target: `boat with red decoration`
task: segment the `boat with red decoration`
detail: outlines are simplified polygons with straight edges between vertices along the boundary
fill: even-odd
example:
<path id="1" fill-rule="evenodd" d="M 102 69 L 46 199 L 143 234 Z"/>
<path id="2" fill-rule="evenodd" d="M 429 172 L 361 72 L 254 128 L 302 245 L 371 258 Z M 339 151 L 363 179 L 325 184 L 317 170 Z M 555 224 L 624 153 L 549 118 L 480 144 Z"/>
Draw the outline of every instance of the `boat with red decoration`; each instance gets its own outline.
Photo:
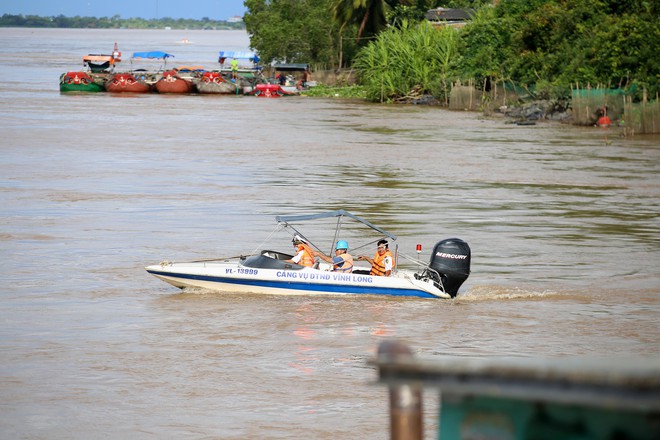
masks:
<path id="1" fill-rule="evenodd" d="M 152 86 L 154 82 L 153 76 L 145 73 L 137 73 L 125 72 L 123 73 L 116 73 L 106 82 L 105 87 L 106 91 L 113 93 L 148 93 L 152 91 Z"/>
<path id="2" fill-rule="evenodd" d="M 255 85 L 252 91 L 245 94 L 253 95 L 258 97 L 267 98 L 277 98 L 283 96 L 282 90 L 279 84 L 271 84 L 267 83 L 265 84 L 259 84 Z"/>
<path id="3" fill-rule="evenodd" d="M 263 77 L 262 68 L 259 64 L 260 60 L 259 56 L 255 52 L 243 51 L 220 51 L 218 61 L 220 64 L 219 72 L 224 79 L 236 84 L 238 94 L 253 94 L 254 90 L 254 86 L 258 83 L 266 82 Z M 238 65 L 232 68 L 232 61 L 238 61 Z"/>
<path id="4" fill-rule="evenodd" d="M 154 88 L 158 93 L 165 94 L 185 94 L 193 92 L 194 88 L 192 80 L 184 78 L 176 69 L 173 69 L 164 71 L 158 81 L 154 84 Z"/>
<path id="5" fill-rule="evenodd" d="M 104 78 L 94 79 L 88 72 L 82 71 L 72 71 L 64 73 L 60 77 L 60 83 L 59 81 L 60 92 L 101 92 L 105 91 L 104 82 Z"/>
<path id="6" fill-rule="evenodd" d="M 300 91 L 297 87 L 293 86 L 283 86 L 276 84 L 264 83 L 266 84 L 256 84 L 252 90 L 245 94 L 265 98 L 276 98 L 286 96 L 299 95 Z"/>
<path id="7" fill-rule="evenodd" d="M 212 71 L 206 71 L 199 77 L 192 80 L 199 94 L 238 94 L 242 93 L 240 87 L 234 82 L 232 82 L 224 77 L 220 72 Z"/>
<path id="8" fill-rule="evenodd" d="M 90 54 L 83 56 L 83 65 L 86 70 L 76 71 L 70 71 L 65 73 L 60 76 L 59 86 L 61 92 L 101 92 L 105 91 L 105 83 L 109 78 L 116 63 L 121 62 L 121 53 L 118 49 L 116 41 L 111 54 Z"/>

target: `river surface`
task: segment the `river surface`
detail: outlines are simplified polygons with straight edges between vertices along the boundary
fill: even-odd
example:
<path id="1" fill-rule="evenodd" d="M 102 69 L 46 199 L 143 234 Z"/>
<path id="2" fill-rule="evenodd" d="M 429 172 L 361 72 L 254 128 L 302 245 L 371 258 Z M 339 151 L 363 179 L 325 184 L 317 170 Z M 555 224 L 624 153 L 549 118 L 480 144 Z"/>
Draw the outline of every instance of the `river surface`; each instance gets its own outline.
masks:
<path id="1" fill-rule="evenodd" d="M 0 29 L 0 276 L 0 439 L 172 438 L 187 439 L 388 439 L 387 390 L 373 383 L 377 373 L 369 364 L 382 340 L 399 339 L 409 344 L 420 358 L 432 360 L 437 356 L 480 357 L 647 359 L 659 357 L 660 323 L 660 137 L 621 138 L 618 129 L 584 128 L 545 123 L 527 127 L 434 107 L 379 105 L 347 100 L 298 97 L 275 99 L 235 96 L 127 96 L 59 94 L 59 74 L 80 68 L 83 54 L 109 52 L 117 41 L 127 68 L 132 51 L 163 50 L 176 56 L 170 65 L 193 64 L 216 68 L 218 50 L 248 50 L 248 35 L 237 31 L 177 31 Z M 415 244 L 424 244 L 420 258 L 428 261 L 430 248 L 441 239 L 460 236 L 472 248 L 472 273 L 454 301 L 362 297 L 284 297 L 181 291 L 148 275 L 142 267 L 165 260 L 181 261 L 250 253 L 274 231 L 274 215 L 311 213 L 343 208 L 399 235 L 399 252 L 415 255 Z M 427 412 L 427 438 L 437 421 Z M 438 396 L 425 395 L 431 409 Z M 287 236 L 278 244 L 291 248 Z"/>

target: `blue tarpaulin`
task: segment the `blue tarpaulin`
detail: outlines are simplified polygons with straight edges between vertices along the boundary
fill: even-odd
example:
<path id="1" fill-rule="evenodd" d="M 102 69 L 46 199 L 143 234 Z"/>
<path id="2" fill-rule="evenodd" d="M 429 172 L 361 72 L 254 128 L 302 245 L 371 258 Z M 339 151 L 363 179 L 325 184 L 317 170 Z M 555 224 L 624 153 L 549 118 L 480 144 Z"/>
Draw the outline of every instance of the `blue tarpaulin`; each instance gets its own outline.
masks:
<path id="1" fill-rule="evenodd" d="M 259 63 L 260 59 L 254 52 L 242 51 L 219 51 L 219 59 L 230 59 L 234 58 L 239 59 L 245 59 L 250 60 L 255 63 Z"/>
<path id="2" fill-rule="evenodd" d="M 132 58 L 139 58 L 160 59 L 164 59 L 169 57 L 173 57 L 175 56 L 161 51 L 151 51 L 149 52 L 137 52 L 133 53 Z"/>

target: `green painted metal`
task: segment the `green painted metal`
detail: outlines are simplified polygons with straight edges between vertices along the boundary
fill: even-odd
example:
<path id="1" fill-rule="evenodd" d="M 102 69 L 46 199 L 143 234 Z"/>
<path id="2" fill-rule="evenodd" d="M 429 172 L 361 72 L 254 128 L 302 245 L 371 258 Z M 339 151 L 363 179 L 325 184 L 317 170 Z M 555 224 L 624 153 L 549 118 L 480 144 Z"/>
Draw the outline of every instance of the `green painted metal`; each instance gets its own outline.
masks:
<path id="1" fill-rule="evenodd" d="M 104 92 L 105 90 L 104 86 L 95 83 L 85 84 L 68 84 L 60 83 L 60 92 L 89 92 L 93 93 L 100 92 Z"/>
<path id="2" fill-rule="evenodd" d="M 389 343 L 390 350 L 379 350 L 379 358 L 373 362 L 379 369 L 379 382 L 387 384 L 391 393 L 407 384 L 439 390 L 440 400 L 437 439 L 442 440 L 474 440 L 481 439 L 504 440 L 660 440 L 660 358 L 595 360 L 582 358 L 542 359 L 493 359 L 440 357 L 433 362 L 419 360 L 397 354 L 406 350 L 399 345 Z M 407 432 L 391 440 L 407 440 Z M 421 431 L 418 426 L 413 432 Z"/>
<path id="3" fill-rule="evenodd" d="M 537 440 L 554 440 L 561 439 L 584 440 L 625 439 L 634 440 L 651 440 L 659 438 L 658 419 L 649 413 L 622 410 L 615 408 L 608 409 L 589 407 L 582 405 L 560 404 L 531 400 L 475 396 L 471 397 L 443 398 L 439 416 L 438 440 L 457 439 Z"/>

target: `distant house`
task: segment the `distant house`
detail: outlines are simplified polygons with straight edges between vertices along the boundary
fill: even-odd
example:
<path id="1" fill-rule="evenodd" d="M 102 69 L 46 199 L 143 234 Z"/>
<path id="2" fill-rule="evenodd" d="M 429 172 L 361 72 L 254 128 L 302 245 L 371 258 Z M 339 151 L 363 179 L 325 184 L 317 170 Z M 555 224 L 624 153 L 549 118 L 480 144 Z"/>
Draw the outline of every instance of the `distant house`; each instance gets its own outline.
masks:
<path id="1" fill-rule="evenodd" d="M 241 16 L 234 16 L 232 17 L 227 19 L 226 21 L 229 23 L 239 23 L 243 21 L 243 20 Z"/>
<path id="2" fill-rule="evenodd" d="M 475 12 L 473 9 L 448 9 L 441 7 L 427 11 L 425 15 L 426 20 L 435 26 L 449 26 L 460 27 L 465 25 L 467 21 L 469 21 Z"/>

